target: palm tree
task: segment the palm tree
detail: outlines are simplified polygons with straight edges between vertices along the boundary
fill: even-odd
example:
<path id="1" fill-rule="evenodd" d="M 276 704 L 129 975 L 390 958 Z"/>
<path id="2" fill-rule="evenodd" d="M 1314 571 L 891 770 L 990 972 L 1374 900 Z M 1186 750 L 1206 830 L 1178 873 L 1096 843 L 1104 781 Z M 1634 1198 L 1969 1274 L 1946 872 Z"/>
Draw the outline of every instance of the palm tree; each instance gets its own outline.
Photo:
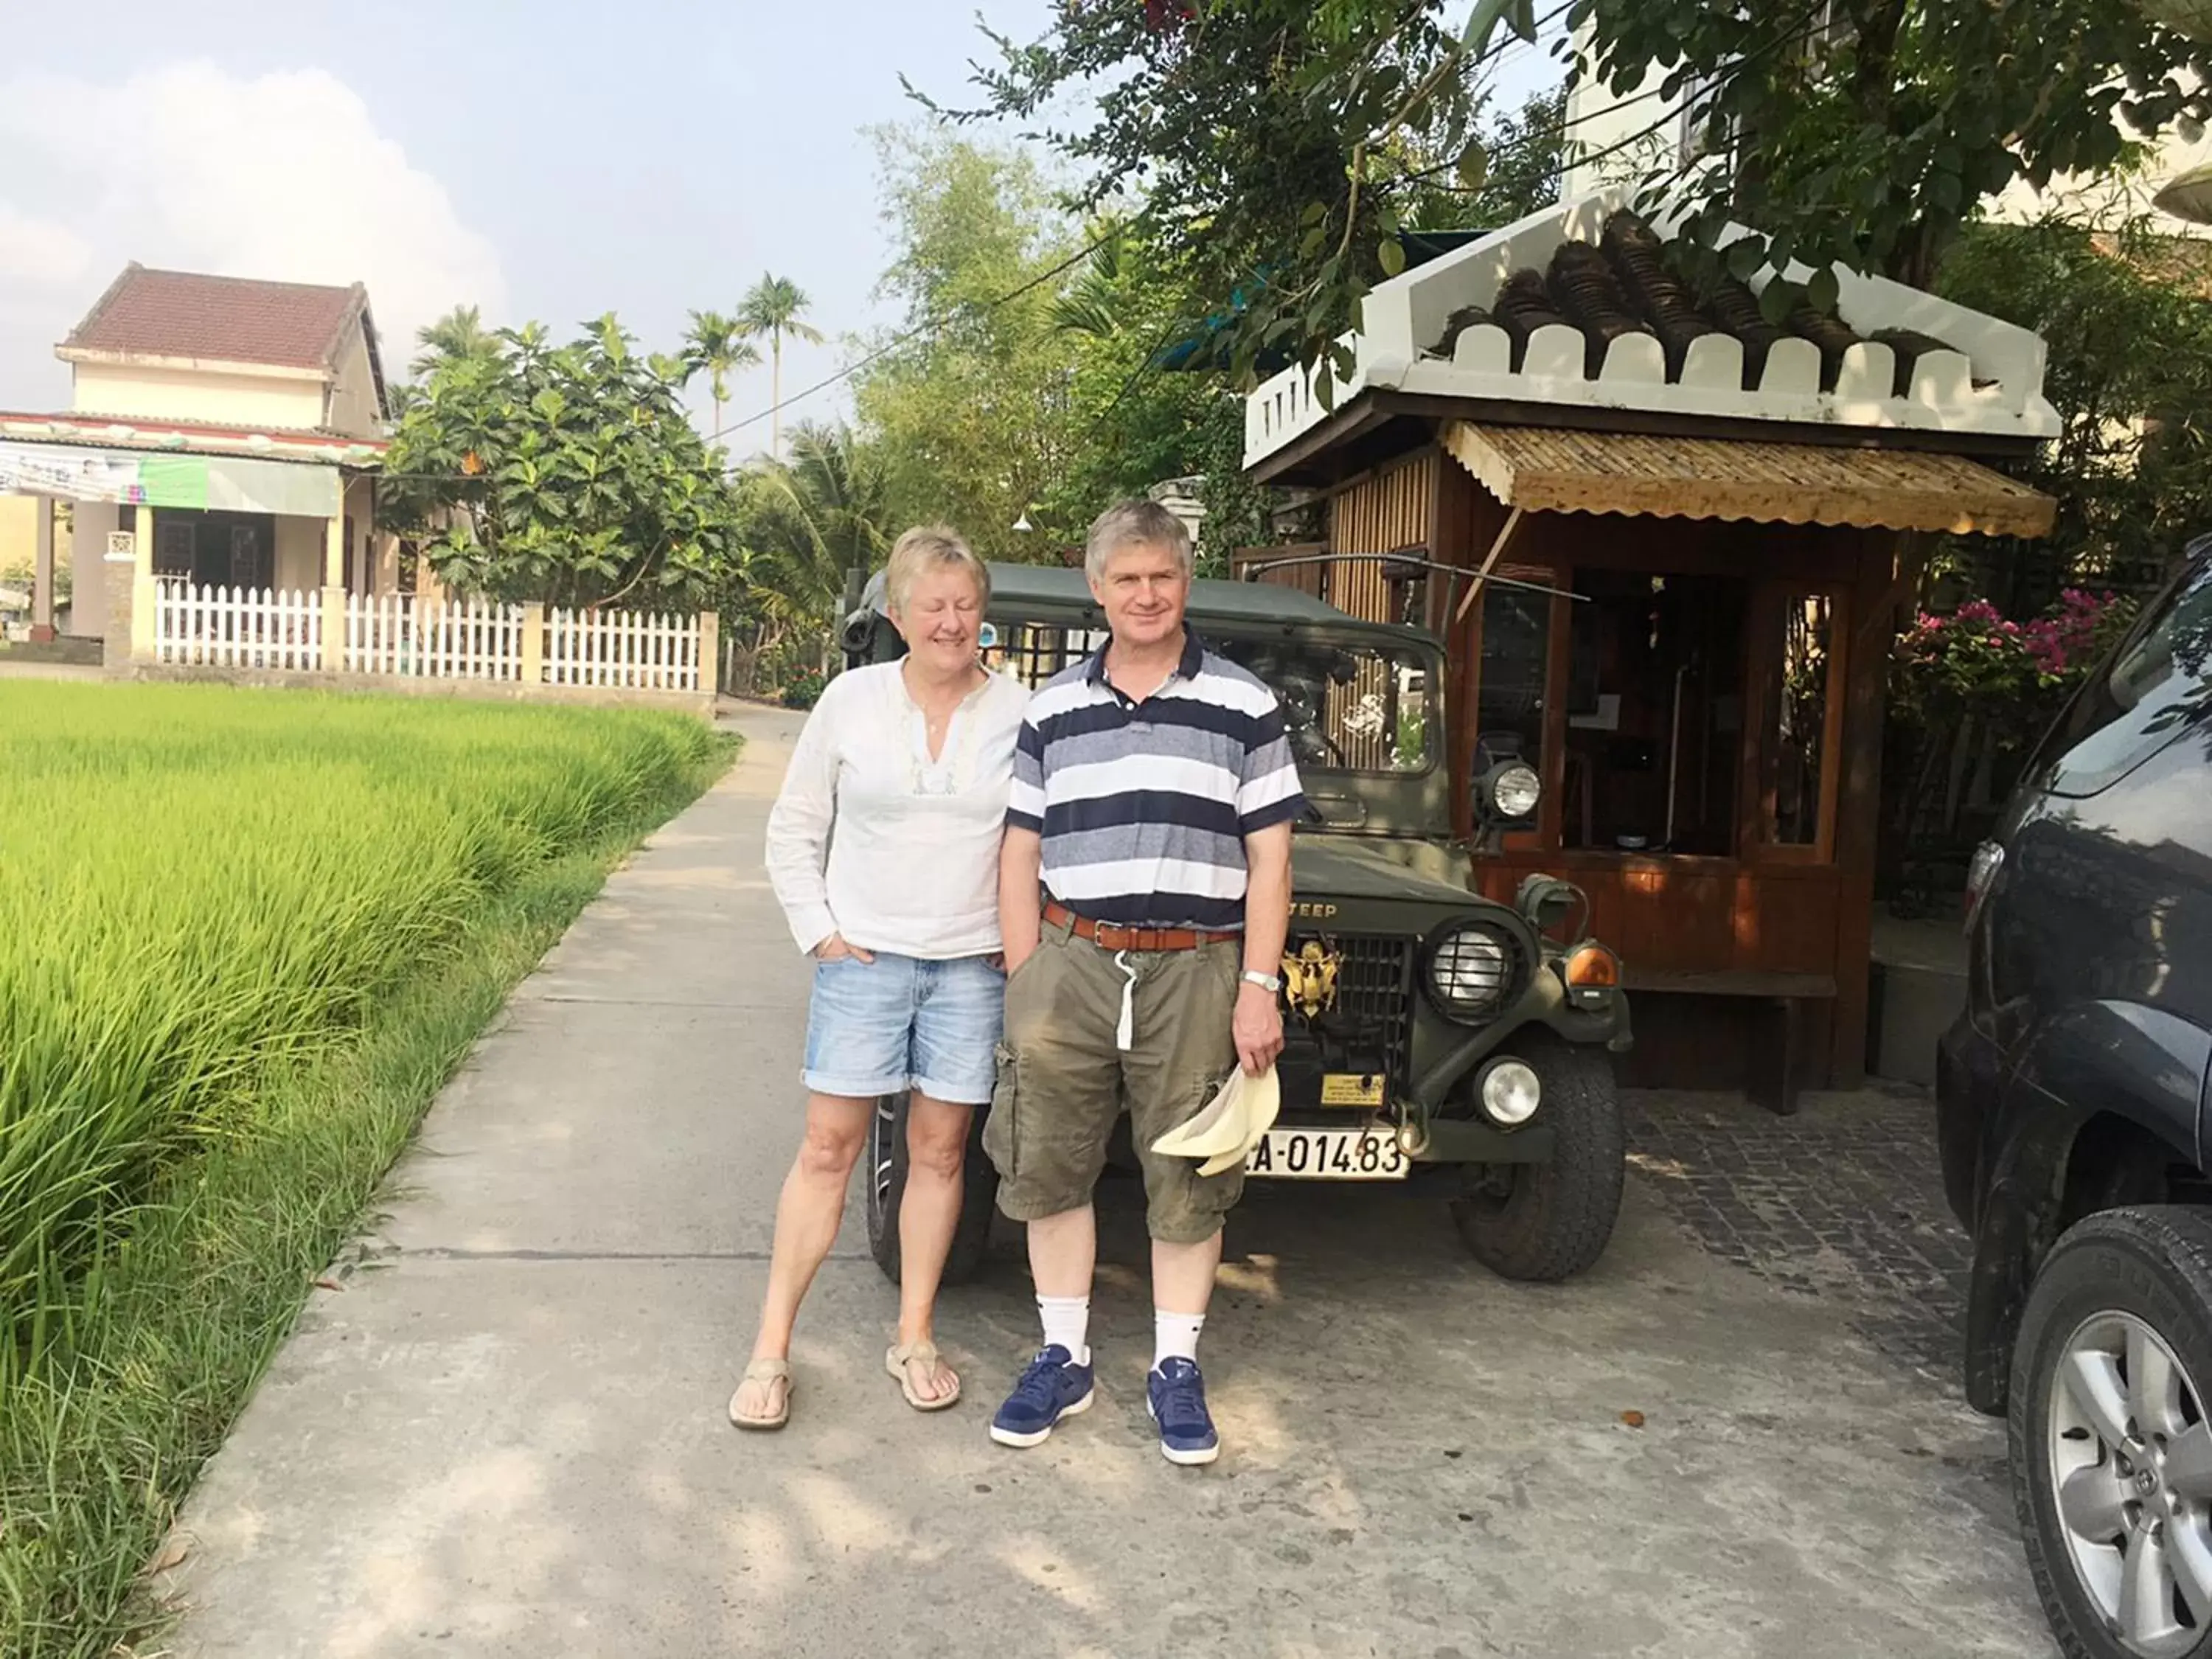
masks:
<path id="1" fill-rule="evenodd" d="M 728 398 L 728 375 L 737 369 L 757 366 L 761 358 L 738 320 L 715 312 L 690 312 L 690 327 L 684 339 L 682 356 L 690 374 L 703 370 L 709 374 L 710 398 L 713 404 L 714 432 L 718 436 L 722 428 L 722 410 Z"/>
<path id="2" fill-rule="evenodd" d="M 496 356 L 504 347 L 498 333 L 483 327 L 477 306 L 459 306 L 416 332 L 417 344 L 424 349 L 410 363 L 410 374 L 418 380 L 425 380 L 446 362 Z"/>
<path id="3" fill-rule="evenodd" d="M 799 319 L 810 303 L 805 293 L 791 280 L 764 273 L 763 278 L 742 298 L 736 320 L 739 332 L 747 337 L 768 336 L 770 341 L 772 362 L 771 456 L 780 455 L 781 350 L 786 337 L 818 344 L 824 337 L 817 330 Z"/>
<path id="4" fill-rule="evenodd" d="M 796 428 L 791 461 L 766 458 L 751 464 L 738 477 L 748 523 L 743 533 L 749 602 L 743 608 L 757 619 L 756 653 L 792 638 L 828 640 L 849 571 L 872 568 L 890 545 L 888 482 L 878 452 L 856 441 L 848 428 L 805 423 Z"/>

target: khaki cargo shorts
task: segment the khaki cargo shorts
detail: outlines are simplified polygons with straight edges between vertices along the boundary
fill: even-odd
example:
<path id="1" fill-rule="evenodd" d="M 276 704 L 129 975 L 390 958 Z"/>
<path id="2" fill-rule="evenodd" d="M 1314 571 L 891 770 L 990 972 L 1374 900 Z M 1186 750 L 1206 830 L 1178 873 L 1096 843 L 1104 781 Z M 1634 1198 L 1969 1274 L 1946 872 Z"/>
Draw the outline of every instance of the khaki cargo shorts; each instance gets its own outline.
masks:
<path id="1" fill-rule="evenodd" d="M 1089 1204 L 1119 1111 L 1127 1103 L 1145 1181 L 1150 1236 L 1168 1243 L 1200 1243 L 1217 1232 L 1243 1188 L 1241 1165 L 1201 1180 L 1194 1159 L 1153 1154 L 1151 1141 L 1197 1114 L 1237 1063 L 1231 1024 L 1242 969 L 1242 941 L 1230 939 L 1183 951 L 1127 952 L 1125 961 L 1135 970 L 1132 1047 L 1119 1050 L 1116 1029 L 1127 978 L 1111 951 L 1048 922 L 1038 949 L 1008 980 L 995 1086 L 983 1143 L 1000 1177 L 999 1206 L 1010 1218 L 1030 1222 Z"/>

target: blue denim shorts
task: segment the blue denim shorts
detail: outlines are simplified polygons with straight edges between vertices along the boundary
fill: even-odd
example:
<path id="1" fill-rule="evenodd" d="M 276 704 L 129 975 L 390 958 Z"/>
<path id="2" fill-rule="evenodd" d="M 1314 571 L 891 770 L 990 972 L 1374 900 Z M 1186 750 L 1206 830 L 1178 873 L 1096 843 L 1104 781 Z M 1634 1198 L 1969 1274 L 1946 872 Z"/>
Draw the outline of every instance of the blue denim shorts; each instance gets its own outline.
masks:
<path id="1" fill-rule="evenodd" d="M 1006 975 L 981 957 L 929 961 L 878 951 L 872 963 L 848 957 L 817 963 L 810 1005 L 804 1076 L 807 1088 L 819 1093 L 864 1098 L 914 1090 L 945 1103 L 984 1105 L 991 1101 L 1003 1021 Z"/>

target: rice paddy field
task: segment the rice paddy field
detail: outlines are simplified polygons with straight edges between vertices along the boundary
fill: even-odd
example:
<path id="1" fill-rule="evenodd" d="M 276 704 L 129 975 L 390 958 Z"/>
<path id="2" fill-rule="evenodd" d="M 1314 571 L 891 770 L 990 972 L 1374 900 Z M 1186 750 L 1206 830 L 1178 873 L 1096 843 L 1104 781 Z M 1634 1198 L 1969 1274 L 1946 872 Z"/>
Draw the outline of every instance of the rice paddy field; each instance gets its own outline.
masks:
<path id="1" fill-rule="evenodd" d="M 249 691 L 224 687 L 0 682 L 0 1655 L 19 1659 L 123 1654 L 149 1619 L 136 1586 L 179 1501 L 435 1092 L 503 997 L 596 889 L 612 860 L 702 789 L 728 760 L 727 742 L 678 714 Z"/>

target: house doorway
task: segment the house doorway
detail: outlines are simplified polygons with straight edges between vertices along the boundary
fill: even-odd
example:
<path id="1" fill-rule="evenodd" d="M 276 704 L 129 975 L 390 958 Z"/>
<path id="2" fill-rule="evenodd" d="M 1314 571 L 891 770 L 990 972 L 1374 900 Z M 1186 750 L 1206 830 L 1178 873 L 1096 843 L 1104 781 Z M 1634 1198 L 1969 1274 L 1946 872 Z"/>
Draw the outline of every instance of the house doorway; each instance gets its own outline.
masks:
<path id="1" fill-rule="evenodd" d="M 164 507 L 155 514 L 154 568 L 155 575 L 188 581 L 195 586 L 266 590 L 275 586 L 274 515 Z"/>
<path id="2" fill-rule="evenodd" d="M 1567 848 L 1726 857 L 1738 851 L 1747 626 L 1753 585 L 1740 575 L 1577 568 L 1572 583 L 1583 602 L 1572 605 L 1566 701 L 1560 843 Z"/>

